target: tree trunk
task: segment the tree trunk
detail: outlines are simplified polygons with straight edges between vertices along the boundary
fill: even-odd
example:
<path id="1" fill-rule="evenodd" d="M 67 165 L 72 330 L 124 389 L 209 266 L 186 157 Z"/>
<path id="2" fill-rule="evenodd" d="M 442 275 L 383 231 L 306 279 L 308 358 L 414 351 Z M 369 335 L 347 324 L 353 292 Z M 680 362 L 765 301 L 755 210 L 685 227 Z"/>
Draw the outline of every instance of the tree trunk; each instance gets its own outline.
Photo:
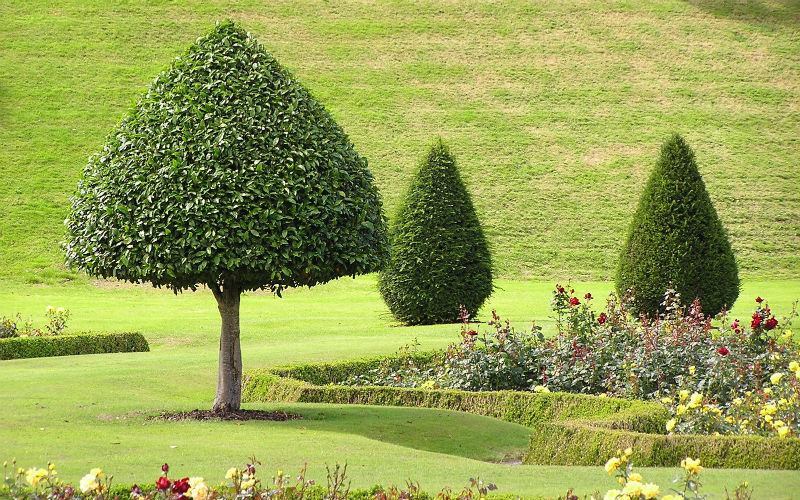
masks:
<path id="1" fill-rule="evenodd" d="M 212 412 L 224 414 L 239 409 L 241 400 L 242 364 L 240 344 L 239 310 L 241 289 L 231 280 L 225 280 L 221 288 L 215 284 L 211 286 L 218 304 L 218 308 L 221 316 L 221 331 L 219 349 L 219 368 L 216 394 L 212 408 Z"/>

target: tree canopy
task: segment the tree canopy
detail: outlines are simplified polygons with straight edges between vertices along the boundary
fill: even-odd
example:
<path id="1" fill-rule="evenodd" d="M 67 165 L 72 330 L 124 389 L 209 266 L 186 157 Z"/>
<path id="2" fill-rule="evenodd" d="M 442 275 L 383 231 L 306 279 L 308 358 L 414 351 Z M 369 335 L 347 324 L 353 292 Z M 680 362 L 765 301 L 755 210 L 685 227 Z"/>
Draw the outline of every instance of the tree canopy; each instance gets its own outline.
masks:
<path id="1" fill-rule="evenodd" d="M 197 40 L 159 76 L 85 168 L 67 221 L 66 252 L 67 262 L 93 275 L 169 287 L 177 291 L 234 277 L 241 290 L 312 285 L 343 276 L 378 270 L 387 255 L 387 233 L 380 197 L 366 163 L 327 110 L 251 36 L 231 21 L 219 23 L 209 34 Z"/>

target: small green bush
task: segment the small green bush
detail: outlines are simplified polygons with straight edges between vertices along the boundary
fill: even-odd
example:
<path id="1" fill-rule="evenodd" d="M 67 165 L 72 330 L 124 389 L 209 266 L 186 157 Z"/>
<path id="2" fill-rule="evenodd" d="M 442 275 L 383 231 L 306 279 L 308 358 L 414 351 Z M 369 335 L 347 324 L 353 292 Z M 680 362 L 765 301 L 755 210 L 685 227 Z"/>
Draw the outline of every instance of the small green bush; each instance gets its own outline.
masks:
<path id="1" fill-rule="evenodd" d="M 652 316 L 664 310 L 661 305 L 666 289 L 676 289 L 686 304 L 698 298 L 705 312 L 713 316 L 725 308 L 730 309 L 738 296 L 740 284 L 736 262 L 726 233 L 708 194 L 698 169 L 693 151 L 677 133 L 664 143 L 659 159 L 647 183 L 632 221 L 626 242 L 621 255 L 616 278 L 616 288 L 621 297 L 629 288 L 634 290 L 636 310 Z"/>
<path id="2" fill-rule="evenodd" d="M 399 321 L 409 324 L 427 324 L 453 322 L 459 320 L 462 305 L 469 314 L 475 314 L 493 290 L 491 258 L 487 243 L 469 195 L 459 175 L 456 164 L 447 147 L 439 140 L 433 145 L 416 174 L 390 230 L 391 259 L 388 265 L 380 275 L 379 290 L 392 313 Z"/>
<path id="3" fill-rule="evenodd" d="M 149 346 L 142 333 L 127 332 L 125 333 L 90 333 L 70 335 L 22 337 L 4 338 L 0 340 L 0 360 L 73 355 L 121 352 L 149 352 Z"/>

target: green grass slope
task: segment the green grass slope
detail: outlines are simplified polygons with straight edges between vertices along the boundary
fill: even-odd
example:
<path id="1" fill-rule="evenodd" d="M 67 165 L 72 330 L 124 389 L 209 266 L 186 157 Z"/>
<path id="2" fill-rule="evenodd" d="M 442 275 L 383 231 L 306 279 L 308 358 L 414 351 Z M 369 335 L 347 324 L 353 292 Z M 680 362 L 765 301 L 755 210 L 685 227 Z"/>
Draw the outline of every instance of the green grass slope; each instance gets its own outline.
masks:
<path id="1" fill-rule="evenodd" d="M 695 150 L 710 193 L 730 233 L 744 279 L 797 278 L 800 268 L 800 172 L 797 167 L 800 109 L 800 4 L 789 0 L 562 2 L 422 2 L 170 1 L 87 2 L 74 0 L 0 2 L 0 254 L 0 279 L 50 283 L 77 277 L 62 267 L 58 245 L 70 195 L 90 154 L 98 151 L 107 133 L 170 60 L 222 18 L 234 18 L 251 31 L 327 105 L 370 163 L 391 215 L 426 145 L 438 133 L 451 144 L 490 241 L 499 276 L 515 278 L 601 279 L 612 275 L 627 224 L 662 141 L 673 131 L 682 133 Z"/>

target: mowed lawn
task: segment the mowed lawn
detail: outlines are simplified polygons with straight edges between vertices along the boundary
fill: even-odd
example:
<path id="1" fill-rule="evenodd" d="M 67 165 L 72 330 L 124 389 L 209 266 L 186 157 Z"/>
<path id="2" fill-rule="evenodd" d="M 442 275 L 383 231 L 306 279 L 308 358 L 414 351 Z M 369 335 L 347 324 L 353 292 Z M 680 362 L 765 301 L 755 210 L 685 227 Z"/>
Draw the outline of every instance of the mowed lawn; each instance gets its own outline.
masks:
<path id="1" fill-rule="evenodd" d="M 156 75 L 218 20 L 233 18 L 252 33 L 326 105 L 370 164 L 391 216 L 423 152 L 438 134 L 450 144 L 486 229 L 499 275 L 509 279 L 548 278 L 605 279 L 612 276 L 633 208 L 663 141 L 673 132 L 680 132 L 694 149 L 712 198 L 729 232 L 745 279 L 798 279 L 800 266 L 800 171 L 797 167 L 800 112 L 800 2 L 784 0 L 550 1 L 316 1 L 204 0 L 89 2 L 78 0 L 4 0 L 0 8 L 0 279 L 52 284 L 77 275 L 61 268 L 58 246 L 71 195 L 86 161 Z"/>
<path id="2" fill-rule="evenodd" d="M 162 411 L 209 408 L 215 390 L 218 319 L 213 299 L 208 292 L 173 294 L 148 288 L 104 283 L 99 285 L 29 286 L 6 284 L 0 291 L 1 314 L 18 311 L 39 321 L 47 304 L 71 309 L 73 329 L 143 331 L 152 345 L 151 353 L 93 355 L 0 362 L 0 460 L 15 457 L 25 466 L 55 462 L 63 478 L 76 480 L 92 466 L 104 467 L 120 483 L 153 481 L 162 462 L 170 462 L 175 475 L 202 475 L 214 482 L 221 481 L 225 470 L 253 455 L 264 463 L 263 472 L 296 471 L 307 461 L 313 478 L 324 481 L 325 464 L 348 463 L 354 486 L 399 483 L 411 477 L 434 494 L 446 484 L 458 489 L 476 474 L 497 484 L 501 493 L 557 496 L 571 487 L 584 494 L 614 486 L 601 467 L 522 466 L 506 464 L 519 458 L 527 442 L 527 428 L 469 414 L 425 409 L 296 404 L 286 405 L 247 405 L 253 408 L 279 408 L 302 415 L 304 419 L 285 423 L 257 422 L 158 422 L 145 419 Z M 249 294 L 242 302 L 242 337 L 245 368 L 394 352 L 417 339 L 422 349 L 443 346 L 458 338 L 458 325 L 404 328 L 394 324 L 375 290 L 374 276 L 342 280 L 317 288 L 288 291 L 281 300 L 269 294 Z M 501 281 L 480 319 L 493 307 L 523 329 L 535 318 L 552 333 L 552 322 L 547 319 L 552 283 Z M 755 486 L 758 499 L 789 499 L 800 489 L 800 471 L 710 470 L 704 472 L 706 490 L 716 499 L 745 479 Z M 756 295 L 764 296 L 778 315 L 789 311 L 790 303 L 800 295 L 799 281 L 747 283 L 732 314 L 747 317 Z M 677 468 L 645 468 L 644 477 L 665 487 L 678 472 Z M 577 292 L 591 291 L 599 303 L 612 286 L 609 282 L 575 283 Z"/>

